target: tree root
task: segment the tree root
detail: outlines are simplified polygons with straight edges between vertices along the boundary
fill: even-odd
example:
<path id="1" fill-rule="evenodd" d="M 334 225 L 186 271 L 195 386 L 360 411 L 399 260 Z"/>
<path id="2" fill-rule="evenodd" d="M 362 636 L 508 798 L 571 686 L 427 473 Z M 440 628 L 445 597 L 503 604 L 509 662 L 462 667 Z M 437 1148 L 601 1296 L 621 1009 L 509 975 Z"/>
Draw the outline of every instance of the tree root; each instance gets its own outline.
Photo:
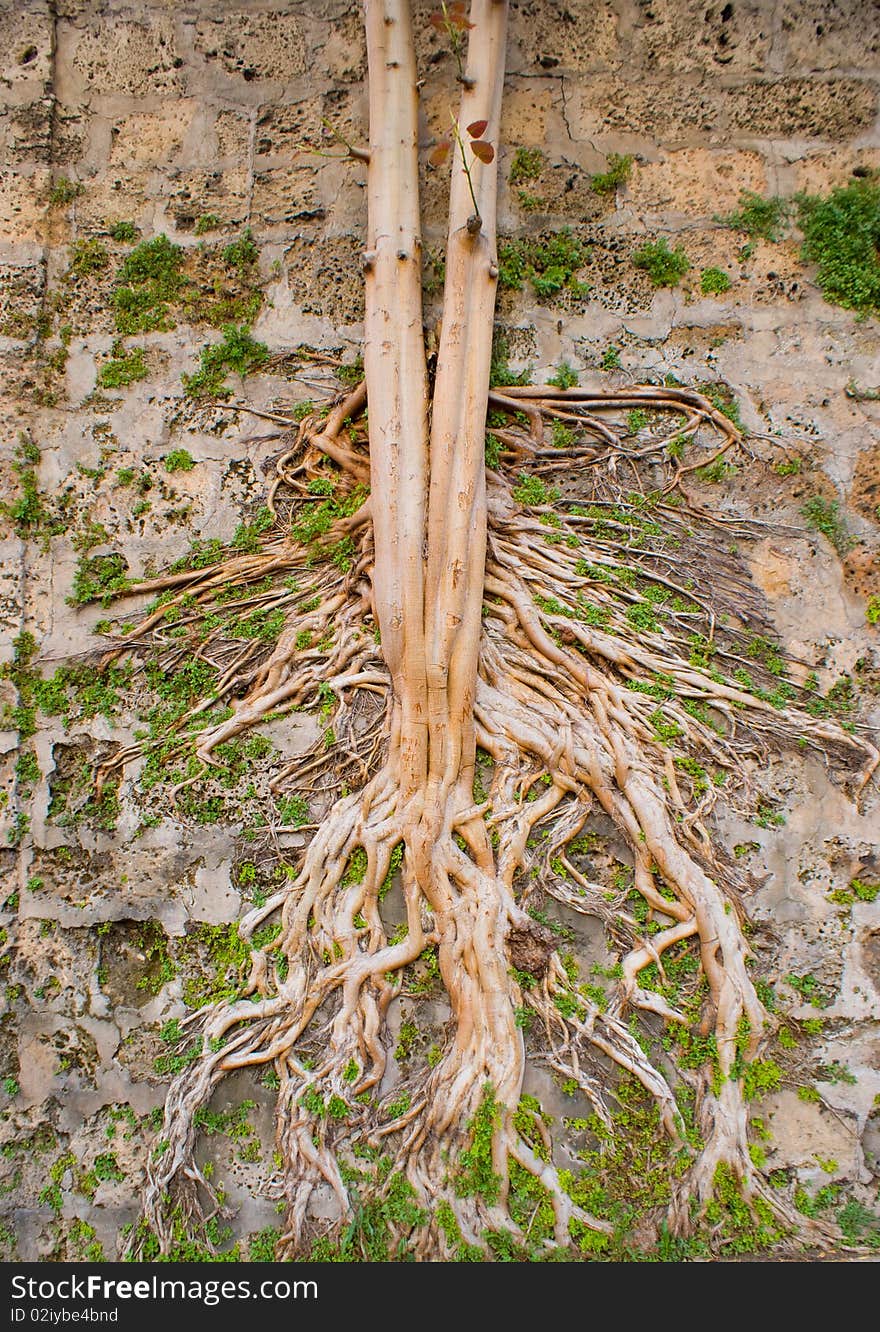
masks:
<path id="1" fill-rule="evenodd" d="M 329 775 L 342 749 L 368 774 L 360 789 L 338 800 L 313 833 L 295 878 L 239 922 L 253 949 L 252 973 L 243 995 L 193 1014 L 202 1052 L 170 1085 L 161 1137 L 165 1148 L 150 1164 L 143 1216 L 130 1253 L 141 1252 L 148 1231 L 170 1253 L 178 1226 L 199 1228 L 218 1203 L 195 1159 L 199 1112 L 232 1070 L 270 1066 L 279 1080 L 276 1135 L 287 1218 L 278 1256 L 308 1255 L 316 1233 L 309 1206 L 319 1185 L 330 1187 L 340 1210 L 337 1237 L 356 1214 L 364 1158 L 384 1157 L 376 1198 L 405 1186 L 413 1203 L 389 1223 L 390 1242 L 405 1238 L 419 1257 L 454 1258 L 501 1232 L 526 1245 L 528 1229 L 511 1214 L 512 1173 L 525 1172 L 553 1212 L 541 1245 L 567 1247 L 585 1230 L 608 1236 L 612 1223 L 582 1205 L 554 1164 L 546 1128 L 522 1115 L 525 1013 L 540 1059 L 589 1099 L 598 1122 L 612 1132 L 615 1076 L 634 1077 L 655 1104 L 663 1134 L 681 1164 L 665 1213 L 672 1233 L 687 1234 L 710 1217 L 722 1181 L 791 1232 L 810 1226 L 765 1180 L 750 1156 L 743 1071 L 765 1051 L 775 1026 L 753 983 L 743 901 L 748 884 L 713 842 L 708 820 L 717 791 L 703 765 L 734 788 L 745 758 L 809 732 L 809 743 L 858 768 L 857 791 L 875 770 L 878 755 L 864 739 L 802 712 L 797 688 L 776 699 L 736 681 L 743 636 L 720 630 L 710 590 L 685 588 L 658 547 L 627 552 L 619 530 L 646 511 L 617 493 L 607 512 L 530 496 L 500 471 L 489 473 L 489 541 L 474 723 L 477 743 L 492 762 L 491 790 L 478 792 L 458 780 L 405 793 L 402 715 L 374 640 L 370 526 L 360 521 L 344 578 L 321 555 L 338 541 L 339 517 L 307 551 L 293 536 L 269 536 L 262 551 L 153 582 L 171 595 L 110 650 L 142 652 L 181 606 L 196 627 L 223 586 L 261 589 L 237 605 L 285 617 L 272 650 L 232 653 L 221 628 L 203 640 L 201 651 L 220 671 L 215 699 L 233 701 L 229 717 L 194 732 L 203 704 L 195 703 L 177 720 L 173 742 L 210 770 L 218 748 L 278 711 L 332 697 L 335 748 L 318 745 L 274 781 Z M 540 462 L 543 422 L 564 403 L 571 421 L 619 456 L 625 437 L 599 416 L 636 403 L 683 416 L 689 439 L 708 423 L 735 446 L 731 424 L 695 392 L 646 389 L 607 397 L 541 389 L 493 395 L 495 406 L 530 408 L 514 456 Z M 388 1007 L 427 948 L 434 951 L 452 1013 L 447 1041 L 436 1064 L 388 1091 Z M 327 474 L 319 457 L 331 457 L 350 487 L 364 478 L 354 447 L 328 448 L 363 404 L 351 394 L 317 436 L 310 420 L 280 461 L 273 498 L 295 532 L 304 500 L 289 500 L 291 483 Z M 548 898 L 603 923 L 620 959 L 615 988 L 601 996 L 583 984 L 533 911 Z M 572 847 L 596 810 L 609 818 L 633 862 L 622 888 L 596 881 Z M 639 1015 L 665 1024 L 671 1044 L 699 1035 L 706 1053 L 701 1068 L 665 1069 L 629 1025 Z M 389 937 L 381 912 L 382 895 L 395 872 L 401 880 L 407 925 Z M 358 725 L 358 700 L 374 694 L 386 712 L 382 728 Z M 689 950 L 691 987 L 675 995 L 665 968 Z M 649 520 L 682 527 L 683 509 L 664 509 L 665 484 Z M 136 755 L 132 746 L 103 768 L 102 779 Z M 280 927 L 269 942 L 255 944 L 255 933 L 273 920 Z M 698 1098 L 687 1123 L 682 1090 Z M 662 627 L 651 608 L 670 602 Z M 692 469 L 675 465 L 672 486 Z M 278 584 L 295 572 L 296 592 Z M 576 441 L 569 462 L 584 463 Z"/>

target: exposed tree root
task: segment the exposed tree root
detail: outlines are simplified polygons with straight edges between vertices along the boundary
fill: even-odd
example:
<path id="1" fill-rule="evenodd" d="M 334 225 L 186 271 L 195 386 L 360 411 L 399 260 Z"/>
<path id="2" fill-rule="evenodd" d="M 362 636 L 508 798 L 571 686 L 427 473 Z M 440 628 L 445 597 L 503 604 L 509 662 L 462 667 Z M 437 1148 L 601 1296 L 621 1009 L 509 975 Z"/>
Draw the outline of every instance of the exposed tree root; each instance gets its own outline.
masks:
<path id="1" fill-rule="evenodd" d="M 520 479 L 490 473 L 489 534 L 475 719 L 477 745 L 492 759 L 491 789 L 477 793 L 459 779 L 446 789 L 405 791 L 402 717 L 372 633 L 371 530 L 365 522 L 347 530 L 358 542 L 343 578 L 325 556 L 340 538 L 338 521 L 306 549 L 292 536 L 269 537 L 262 552 L 175 576 L 171 597 L 127 635 L 127 650 L 161 647 L 163 623 L 183 603 L 194 627 L 229 580 L 261 588 L 236 606 L 284 611 L 285 625 L 272 649 L 236 655 L 218 627 L 199 649 L 220 671 L 217 697 L 234 699 L 230 717 L 193 734 L 200 704 L 181 718 L 176 733 L 209 770 L 216 747 L 287 707 L 313 704 L 333 689 L 335 746 L 320 743 L 277 783 L 311 772 L 331 784 L 342 752 L 354 758 L 365 781 L 336 804 L 311 837 L 296 877 L 239 924 L 244 939 L 276 920 L 280 932 L 255 949 L 247 993 L 192 1016 L 205 1052 L 171 1084 L 162 1136 L 168 1147 L 151 1165 L 143 1218 L 166 1252 L 182 1219 L 196 1227 L 217 1205 L 195 1159 L 198 1115 L 223 1077 L 238 1068 L 270 1065 L 279 1077 L 277 1129 L 287 1221 L 280 1253 L 306 1254 L 314 1232 L 309 1205 L 319 1184 L 331 1187 L 344 1219 L 352 1214 L 358 1155 L 382 1152 L 384 1179 L 406 1179 L 413 1201 L 398 1229 L 420 1257 L 453 1257 L 493 1232 L 524 1238 L 507 1205 L 512 1167 L 538 1180 L 554 1211 L 552 1245 L 568 1246 L 578 1226 L 604 1234 L 611 1226 L 574 1201 L 538 1130 L 525 1132 L 519 1107 L 525 1055 L 520 1013 L 531 1013 L 542 1057 L 559 1078 L 574 1082 L 608 1126 L 615 1069 L 636 1079 L 656 1103 L 662 1128 L 683 1162 L 666 1217 L 674 1232 L 688 1233 L 712 1204 L 721 1174 L 786 1227 L 809 1225 L 766 1183 L 749 1156 L 743 1072 L 764 1050 L 775 1026 L 754 989 L 742 896 L 747 884 L 714 846 L 708 822 L 719 787 L 703 780 L 705 762 L 733 788 L 744 758 L 809 731 L 811 744 L 861 767 L 853 785 L 859 790 L 878 760 L 867 742 L 800 711 L 797 697 L 769 701 L 714 667 L 738 661 L 737 634 L 718 632 L 707 666 L 693 663 L 717 623 L 708 588 L 685 589 L 646 548 L 628 556 L 622 528 L 647 510 L 617 494 L 613 529 L 601 511 L 550 501 L 524 505 Z M 385 1093 L 388 1006 L 425 950 L 434 948 L 451 1010 L 448 1041 L 437 1064 Z M 619 981 L 603 1003 L 566 968 L 552 936 L 529 911 L 546 896 L 603 922 L 620 957 Z M 592 880 L 572 848 L 595 810 L 609 817 L 632 858 L 632 875 L 617 893 Z M 660 1018 L 670 1032 L 699 1029 L 710 1055 L 703 1069 L 673 1075 L 647 1053 L 629 1025 L 634 1012 Z M 571 419 L 619 455 L 627 448 L 616 396 L 571 397 Z M 686 1006 L 664 994 L 664 957 L 693 947 L 700 961 Z M 314 423 L 304 422 L 283 466 L 304 485 L 327 470 L 312 447 Z M 382 886 L 398 871 L 406 907 L 406 928 L 389 937 L 381 915 Z M 719 424 L 698 394 L 671 403 L 663 390 L 642 390 L 638 401 Z M 683 601 L 655 630 L 628 612 L 661 595 Z M 372 694 L 385 710 L 384 727 L 365 727 L 357 703 Z M 274 491 L 294 532 L 301 512 L 288 483 Z M 685 1126 L 680 1089 L 689 1082 L 698 1099 L 693 1124 Z M 542 418 L 550 397 L 535 389 L 526 401 Z M 348 482 L 337 472 L 340 493 L 363 479 L 362 454 Z M 634 564 L 640 585 L 607 577 Z M 303 583 L 294 595 L 279 581 L 292 570 Z M 655 496 L 650 521 L 666 517 Z M 685 511 L 671 509 L 673 530 Z"/>

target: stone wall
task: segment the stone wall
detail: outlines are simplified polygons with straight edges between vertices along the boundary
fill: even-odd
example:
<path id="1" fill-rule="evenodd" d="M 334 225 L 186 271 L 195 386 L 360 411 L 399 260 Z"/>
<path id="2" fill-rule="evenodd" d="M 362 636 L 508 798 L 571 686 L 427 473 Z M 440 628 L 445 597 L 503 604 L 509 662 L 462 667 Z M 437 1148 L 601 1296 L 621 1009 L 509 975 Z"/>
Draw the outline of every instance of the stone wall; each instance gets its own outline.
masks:
<path id="1" fill-rule="evenodd" d="M 347 139 L 363 139 L 366 113 L 360 8 L 343 0 L 314 3 L 21 0 L 0 6 L 0 401 L 0 544 L 4 730 L 0 736 L 5 991 L 0 1029 L 0 1202 L 6 1258 L 115 1256 L 118 1229 L 130 1219 L 168 1078 L 166 1030 L 217 963 L 216 943 L 252 898 L 266 779 L 209 822 L 182 818 L 169 801 L 138 790 L 140 760 L 127 766 L 112 809 L 91 805 L 84 774 L 138 731 L 136 687 L 120 681 L 121 705 L 80 681 L 61 710 L 37 709 L 32 736 L 13 653 L 33 634 L 40 675 L 95 650 L 101 603 L 71 605 L 85 562 L 117 555 L 133 580 L 183 557 L 194 540 L 230 540 L 261 508 L 267 462 L 278 450 L 271 417 L 336 390 L 335 365 L 355 362 L 362 337 L 363 169 L 333 153 L 325 124 Z M 766 521 L 766 535 L 743 548 L 778 638 L 826 690 L 849 678 L 860 725 L 880 724 L 878 632 L 865 613 L 880 590 L 878 323 L 823 301 L 794 227 L 772 241 L 720 223 L 747 189 L 765 197 L 824 192 L 880 166 L 880 5 L 874 0 L 617 0 L 611 3 L 513 3 L 500 163 L 502 237 L 543 239 L 565 227 L 583 248 L 578 281 L 541 300 L 529 283 L 500 293 L 498 315 L 515 365 L 531 364 L 537 381 L 564 359 L 596 387 L 663 380 L 727 387 L 751 436 L 754 463 L 705 488 L 705 501 Z M 760 1101 L 771 1164 L 794 1172 L 808 1194 L 835 1180 L 869 1206 L 880 1183 L 878 902 L 844 900 L 852 882 L 878 882 L 876 789 L 855 809 L 812 757 L 756 765 L 755 779 L 787 821 L 758 824 L 743 811 L 719 810 L 720 834 L 762 881 L 750 910 L 775 932 L 780 993 L 792 1018 L 825 1021 L 782 1087 Z M 278 1223 L 272 1185 L 271 1086 L 231 1086 L 217 1114 L 254 1101 L 245 1135 L 219 1131 L 209 1141 L 245 1240 Z M 184 250 L 183 282 L 155 328 L 123 332 L 114 295 L 134 244 L 163 234 Z M 245 379 L 232 375 L 227 405 L 206 404 L 183 391 L 227 323 L 248 323 L 278 360 Z M 416 6 L 426 156 L 455 99 L 452 62 L 422 3 Z M 631 259 L 639 244 L 666 235 L 691 263 L 678 286 L 657 289 Z M 278 763 L 302 753 L 321 721 L 305 714 L 262 727 Z M 424 191 L 426 248 L 439 257 L 444 239 L 444 176 L 429 172 Z M 814 498 L 839 505 L 838 547 L 807 524 L 802 507 Z M 528 1083 L 557 1116 L 582 1114 L 537 1067 Z M 634 158 L 629 181 L 603 194 L 591 186 L 613 153 Z M 729 276 L 727 291 L 703 295 L 700 275 L 715 267 Z M 822 1011 L 783 978 L 813 976 Z M 256 256 L 226 254 L 250 232 Z"/>

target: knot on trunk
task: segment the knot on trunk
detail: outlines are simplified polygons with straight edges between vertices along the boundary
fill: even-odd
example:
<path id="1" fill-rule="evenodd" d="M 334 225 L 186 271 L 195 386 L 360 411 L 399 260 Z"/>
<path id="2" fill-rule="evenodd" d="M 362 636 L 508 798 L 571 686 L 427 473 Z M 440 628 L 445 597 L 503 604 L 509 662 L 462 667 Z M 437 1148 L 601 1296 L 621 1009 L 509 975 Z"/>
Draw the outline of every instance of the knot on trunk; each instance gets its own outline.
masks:
<path id="1" fill-rule="evenodd" d="M 538 979 L 543 978 L 547 971 L 550 957 L 556 946 L 556 938 L 551 930 L 537 922 L 533 922 L 527 927 L 513 927 L 508 934 L 508 945 L 511 965 L 519 971 L 526 972 Z"/>

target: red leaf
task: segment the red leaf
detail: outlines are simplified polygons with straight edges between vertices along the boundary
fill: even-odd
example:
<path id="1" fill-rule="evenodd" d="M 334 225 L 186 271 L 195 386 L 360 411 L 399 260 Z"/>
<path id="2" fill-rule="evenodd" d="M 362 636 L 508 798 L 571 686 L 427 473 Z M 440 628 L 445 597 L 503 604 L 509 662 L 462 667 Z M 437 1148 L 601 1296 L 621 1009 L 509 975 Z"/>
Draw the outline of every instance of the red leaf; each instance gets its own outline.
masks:
<path id="1" fill-rule="evenodd" d="M 494 147 L 488 142 L 481 140 L 474 140 L 470 145 L 476 157 L 481 161 L 488 164 L 493 161 L 495 154 Z"/>
<path id="2" fill-rule="evenodd" d="M 441 31 L 446 29 L 447 21 L 442 13 L 436 12 L 429 15 L 429 23 L 436 29 Z"/>
<path id="3" fill-rule="evenodd" d="M 473 122 L 467 126 L 467 132 L 473 139 L 481 139 L 487 128 L 489 123 L 487 119 L 484 119 Z"/>
<path id="4" fill-rule="evenodd" d="M 450 14 L 448 21 L 449 25 L 461 31 L 471 30 L 475 25 L 470 22 L 461 14 Z"/>
<path id="5" fill-rule="evenodd" d="M 449 153 L 450 147 L 450 141 L 448 139 L 440 141 L 428 156 L 428 163 L 433 166 L 439 166 L 444 163 Z"/>

